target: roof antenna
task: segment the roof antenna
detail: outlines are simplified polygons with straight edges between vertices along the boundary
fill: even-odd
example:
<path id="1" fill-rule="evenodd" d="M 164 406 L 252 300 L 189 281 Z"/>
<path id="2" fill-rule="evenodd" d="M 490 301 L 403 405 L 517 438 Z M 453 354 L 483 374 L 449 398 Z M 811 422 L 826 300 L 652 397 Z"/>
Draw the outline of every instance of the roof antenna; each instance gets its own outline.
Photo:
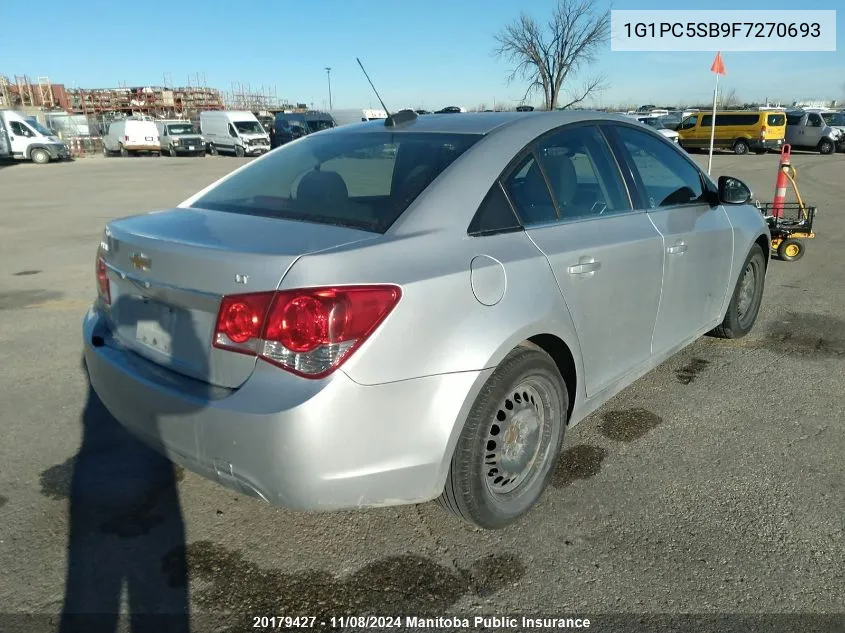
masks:
<path id="1" fill-rule="evenodd" d="M 408 122 L 417 119 L 417 114 L 412 110 L 403 110 L 393 115 L 389 111 L 380 96 L 365 69 L 360 59 L 356 57 L 356 60 L 363 72 L 375 94 L 379 102 L 387 115 L 385 122 L 385 127 L 392 127 L 400 123 Z"/>

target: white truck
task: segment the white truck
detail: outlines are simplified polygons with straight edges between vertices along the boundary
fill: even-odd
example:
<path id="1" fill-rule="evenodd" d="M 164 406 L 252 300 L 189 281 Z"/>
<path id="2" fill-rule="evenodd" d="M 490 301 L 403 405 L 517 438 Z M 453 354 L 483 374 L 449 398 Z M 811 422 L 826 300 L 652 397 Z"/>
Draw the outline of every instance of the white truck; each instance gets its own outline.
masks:
<path id="1" fill-rule="evenodd" d="M 181 154 L 198 156 L 206 154 L 204 140 L 201 135 L 195 132 L 192 122 L 188 120 L 164 120 L 156 122 L 158 130 L 161 151 L 167 153 L 170 157 L 175 157 Z"/>
<path id="2" fill-rule="evenodd" d="M 44 164 L 54 160 L 63 160 L 70 159 L 71 155 L 68 145 L 39 123 L 35 117 L 20 112 L 9 110 L 0 110 L 0 157 L 24 160 L 30 160 L 38 164 Z"/>
<path id="3" fill-rule="evenodd" d="M 387 113 L 382 109 L 339 109 L 328 112 L 334 120 L 337 126 L 376 120 L 383 120 L 387 118 Z"/>
<path id="4" fill-rule="evenodd" d="M 253 113 L 248 111 L 206 111 L 200 113 L 200 123 L 201 133 L 207 144 L 208 148 L 212 154 L 223 153 L 232 154 L 239 157 L 245 156 L 260 155 L 270 150 L 270 139 L 269 135 Z"/>

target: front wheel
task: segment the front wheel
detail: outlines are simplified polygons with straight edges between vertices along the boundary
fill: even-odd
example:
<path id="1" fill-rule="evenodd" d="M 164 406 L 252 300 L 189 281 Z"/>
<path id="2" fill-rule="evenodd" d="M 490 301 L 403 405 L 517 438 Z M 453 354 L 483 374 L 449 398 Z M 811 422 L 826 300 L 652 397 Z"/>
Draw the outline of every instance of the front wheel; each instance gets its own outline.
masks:
<path id="1" fill-rule="evenodd" d="M 39 164 L 45 164 L 50 162 L 51 158 L 49 153 L 45 150 L 41 148 L 34 148 L 30 154 L 30 158 L 34 163 Z"/>
<path id="2" fill-rule="evenodd" d="M 234 149 L 235 156 L 241 158 L 245 156 L 245 151 L 243 147 L 239 145 L 236 145 Z"/>
<path id="3" fill-rule="evenodd" d="M 739 139 L 735 141 L 733 148 L 734 153 L 738 155 L 742 155 L 748 153 L 749 149 L 748 143 L 744 139 Z"/>
<path id="4" fill-rule="evenodd" d="M 759 244 L 754 244 L 747 255 L 725 316 L 722 323 L 710 333 L 716 337 L 730 339 L 742 338 L 750 332 L 757 318 L 763 295 L 766 269 L 765 257 Z"/>
<path id="5" fill-rule="evenodd" d="M 540 498 L 555 468 L 562 442 L 569 404 L 568 392 L 562 376 L 552 358 L 539 348 L 520 346 L 510 352 L 495 370 L 482 389 L 469 414 L 454 451 L 445 487 L 438 502 L 445 508 L 468 522 L 485 529 L 503 528 L 526 514 Z"/>
<path id="6" fill-rule="evenodd" d="M 129 156 L 129 152 L 126 148 L 121 145 L 120 148 L 120 155 L 123 157 L 127 157 Z"/>
<path id="7" fill-rule="evenodd" d="M 818 149 L 820 154 L 827 155 L 834 153 L 835 149 L 834 143 L 829 139 L 822 139 L 819 144 Z"/>

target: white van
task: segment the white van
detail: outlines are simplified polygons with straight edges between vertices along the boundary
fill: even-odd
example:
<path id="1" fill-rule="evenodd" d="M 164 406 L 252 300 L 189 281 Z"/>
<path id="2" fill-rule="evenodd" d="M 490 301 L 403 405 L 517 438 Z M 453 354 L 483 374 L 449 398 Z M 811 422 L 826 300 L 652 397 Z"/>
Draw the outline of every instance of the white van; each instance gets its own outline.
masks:
<path id="1" fill-rule="evenodd" d="M 339 109 L 337 110 L 331 110 L 329 113 L 334 120 L 337 126 L 382 119 L 387 119 L 387 113 L 382 109 Z"/>
<path id="2" fill-rule="evenodd" d="M 158 129 L 154 120 L 128 118 L 110 122 L 106 133 L 103 137 L 103 150 L 105 157 L 119 153 L 123 157 L 143 152 L 158 155 L 161 150 Z"/>
<path id="3" fill-rule="evenodd" d="M 39 164 L 44 164 L 54 160 L 70 159 L 70 152 L 69 147 L 33 117 L 19 112 L 3 109 L 0 113 L 0 157 L 12 158 L 32 161 Z"/>
<path id="4" fill-rule="evenodd" d="M 248 111 L 207 111 L 200 113 L 200 122 L 201 132 L 211 153 L 215 154 L 219 152 L 228 153 L 241 157 L 248 155 L 260 155 L 270 150 L 270 139 L 269 135 L 253 113 Z"/>
<path id="5" fill-rule="evenodd" d="M 194 131 L 194 126 L 190 120 L 164 120 L 155 122 L 158 129 L 160 146 L 162 151 L 173 157 L 183 154 L 196 156 L 205 155 L 205 145 L 202 136 Z"/>

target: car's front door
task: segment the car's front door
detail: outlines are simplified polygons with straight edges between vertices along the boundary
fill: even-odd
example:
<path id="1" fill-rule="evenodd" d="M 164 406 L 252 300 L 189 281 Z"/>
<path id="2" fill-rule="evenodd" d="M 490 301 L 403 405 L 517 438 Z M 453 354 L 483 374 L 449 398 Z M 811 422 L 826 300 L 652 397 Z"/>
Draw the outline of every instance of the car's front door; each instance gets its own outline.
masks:
<path id="1" fill-rule="evenodd" d="M 824 123 L 822 117 L 816 113 L 808 113 L 802 141 L 803 147 L 813 148 L 817 147 L 823 137 Z"/>
<path id="2" fill-rule="evenodd" d="M 504 182 L 506 191 L 517 210 L 528 235 L 547 258 L 574 323 L 581 347 L 586 395 L 590 397 L 647 362 L 651 354 L 651 339 L 659 303 L 662 269 L 662 238 L 645 213 L 634 213 L 626 186 L 606 139 L 597 127 L 590 125 L 565 126 L 539 141 Z M 514 283 L 532 283 L 528 278 Z"/>
<path id="3" fill-rule="evenodd" d="M 725 301 L 730 277 L 733 253 L 733 229 L 726 211 L 711 194 L 702 173 L 695 164 L 673 146 L 649 133 L 627 126 L 614 126 L 622 162 L 629 164 L 640 198 L 634 205 L 644 209 L 663 237 L 664 259 L 662 295 L 654 333 L 653 350 L 658 354 L 675 348 L 716 325 Z"/>

